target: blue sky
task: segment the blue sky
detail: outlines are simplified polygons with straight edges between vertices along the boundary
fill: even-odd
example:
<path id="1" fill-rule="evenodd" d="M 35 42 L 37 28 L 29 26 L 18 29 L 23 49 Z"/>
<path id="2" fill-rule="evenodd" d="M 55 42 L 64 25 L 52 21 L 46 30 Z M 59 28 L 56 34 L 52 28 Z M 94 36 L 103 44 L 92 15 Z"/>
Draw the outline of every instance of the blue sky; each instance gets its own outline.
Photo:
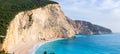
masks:
<path id="1" fill-rule="evenodd" d="M 77 20 L 83 20 L 91 22 L 94 24 L 100 25 L 111 29 L 113 32 L 119 32 L 120 34 L 120 0 L 53 0 L 56 1 L 60 4 L 61 8 L 65 14 L 67 16 L 72 19 Z"/>

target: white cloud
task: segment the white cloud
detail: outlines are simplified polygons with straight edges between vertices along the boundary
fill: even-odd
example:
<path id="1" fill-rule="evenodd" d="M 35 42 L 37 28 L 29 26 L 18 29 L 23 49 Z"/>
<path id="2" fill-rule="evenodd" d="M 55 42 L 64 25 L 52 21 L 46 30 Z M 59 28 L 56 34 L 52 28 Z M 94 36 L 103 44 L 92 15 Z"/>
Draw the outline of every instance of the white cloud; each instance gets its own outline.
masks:
<path id="1" fill-rule="evenodd" d="M 118 9 L 115 9 L 111 11 L 111 15 L 113 15 L 120 18 L 120 9 L 116 8 Z"/>
<path id="2" fill-rule="evenodd" d="M 115 8 L 120 6 L 120 1 L 115 2 L 114 0 L 103 0 L 103 3 L 101 3 L 100 8 L 103 9 L 108 9 Z"/>

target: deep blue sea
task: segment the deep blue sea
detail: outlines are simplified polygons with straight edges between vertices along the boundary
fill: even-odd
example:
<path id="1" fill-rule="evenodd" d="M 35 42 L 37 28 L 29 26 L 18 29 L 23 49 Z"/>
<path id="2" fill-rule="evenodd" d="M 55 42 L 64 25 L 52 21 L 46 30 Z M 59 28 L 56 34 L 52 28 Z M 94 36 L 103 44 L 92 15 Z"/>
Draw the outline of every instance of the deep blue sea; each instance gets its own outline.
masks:
<path id="1" fill-rule="evenodd" d="M 40 47 L 39 48 L 36 52 L 36 54 L 43 54 L 44 51 L 48 51 L 46 52 L 49 54 L 53 52 L 56 54 L 120 54 L 120 34 L 105 34 L 103 35 L 76 35 L 77 38 L 69 39 L 58 40 L 56 41 L 50 42 L 45 44 Z"/>

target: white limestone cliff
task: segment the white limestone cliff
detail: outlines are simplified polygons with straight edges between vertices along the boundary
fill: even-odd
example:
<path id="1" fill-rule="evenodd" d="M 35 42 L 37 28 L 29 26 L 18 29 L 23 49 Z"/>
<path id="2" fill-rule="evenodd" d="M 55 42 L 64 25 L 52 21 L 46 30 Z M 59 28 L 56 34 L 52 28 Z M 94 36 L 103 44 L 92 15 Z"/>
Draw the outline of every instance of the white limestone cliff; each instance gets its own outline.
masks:
<path id="1" fill-rule="evenodd" d="M 57 4 L 50 4 L 44 7 L 31 10 L 27 11 L 19 12 L 11 22 L 9 26 L 7 31 L 7 35 L 4 42 L 3 47 L 4 50 L 9 52 L 9 50 L 10 52 L 12 48 L 13 49 L 21 43 L 38 42 L 40 42 L 42 40 L 46 40 L 58 38 L 63 38 L 72 37 L 76 34 L 75 33 L 73 25 L 68 22 L 67 19 L 64 14 L 60 8 L 61 7 Z"/>

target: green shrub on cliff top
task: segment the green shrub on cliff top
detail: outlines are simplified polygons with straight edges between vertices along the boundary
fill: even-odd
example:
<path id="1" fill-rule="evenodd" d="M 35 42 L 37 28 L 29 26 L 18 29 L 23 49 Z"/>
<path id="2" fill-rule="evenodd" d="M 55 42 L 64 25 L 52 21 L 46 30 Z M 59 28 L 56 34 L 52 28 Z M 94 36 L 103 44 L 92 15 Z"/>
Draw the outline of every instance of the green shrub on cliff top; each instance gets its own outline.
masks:
<path id="1" fill-rule="evenodd" d="M 25 11 L 37 8 L 39 7 L 43 7 L 48 4 L 56 4 L 58 3 L 53 1 L 47 0 L 0 0 L 0 35 L 4 35 L 5 36 L 6 35 L 6 31 L 8 26 L 10 22 L 15 16 L 18 12 Z"/>

